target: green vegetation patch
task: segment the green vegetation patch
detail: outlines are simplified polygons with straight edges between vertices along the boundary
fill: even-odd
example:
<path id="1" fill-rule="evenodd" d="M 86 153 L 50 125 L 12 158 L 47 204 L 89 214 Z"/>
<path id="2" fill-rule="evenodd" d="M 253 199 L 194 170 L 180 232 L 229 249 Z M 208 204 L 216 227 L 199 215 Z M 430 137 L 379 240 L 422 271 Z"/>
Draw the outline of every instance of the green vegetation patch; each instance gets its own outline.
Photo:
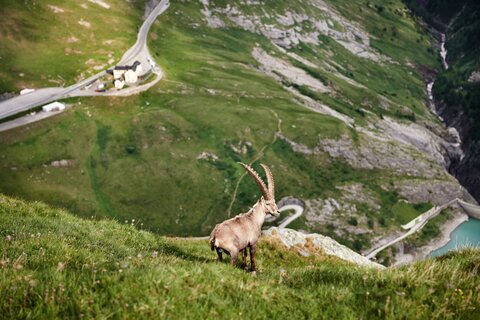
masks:
<path id="1" fill-rule="evenodd" d="M 423 213 L 432 208 L 432 205 L 428 203 L 411 204 L 405 201 L 399 201 L 391 209 L 394 214 L 396 220 L 401 224 L 405 224 L 416 218 L 419 215 Z"/>

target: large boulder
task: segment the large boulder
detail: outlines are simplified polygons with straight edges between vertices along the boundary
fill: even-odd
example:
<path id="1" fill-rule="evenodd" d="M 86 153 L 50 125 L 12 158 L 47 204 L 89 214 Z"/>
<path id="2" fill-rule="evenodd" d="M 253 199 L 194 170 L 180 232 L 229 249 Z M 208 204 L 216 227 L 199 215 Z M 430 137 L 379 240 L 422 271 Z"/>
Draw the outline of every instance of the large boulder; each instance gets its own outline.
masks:
<path id="1" fill-rule="evenodd" d="M 306 234 L 290 229 L 273 227 L 262 232 L 264 236 L 266 236 L 278 238 L 287 248 L 297 250 L 301 255 L 308 256 L 320 252 L 327 255 L 335 256 L 343 260 L 354 263 L 358 265 L 380 269 L 386 268 L 384 266 L 372 261 L 330 238 L 319 234 Z"/>

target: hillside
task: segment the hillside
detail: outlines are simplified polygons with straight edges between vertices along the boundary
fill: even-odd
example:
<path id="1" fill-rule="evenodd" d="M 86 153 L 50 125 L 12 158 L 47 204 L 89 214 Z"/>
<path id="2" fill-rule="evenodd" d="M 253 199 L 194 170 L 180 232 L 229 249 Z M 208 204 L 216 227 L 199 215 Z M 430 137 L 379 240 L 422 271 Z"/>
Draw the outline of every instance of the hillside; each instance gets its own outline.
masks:
<path id="1" fill-rule="evenodd" d="M 479 250 L 467 250 L 419 262 L 406 267 L 381 270 L 356 266 L 323 254 L 321 248 L 317 248 L 316 255 L 305 257 L 286 249 L 273 238 L 265 237 L 260 240 L 257 264 L 259 271 L 255 276 L 225 263 L 218 263 L 205 240 L 165 238 L 138 229 L 136 222 L 119 223 L 109 220 L 83 219 L 41 203 L 30 203 L 0 195 L 0 313 L 8 319 L 41 318 L 180 318 L 184 319 L 245 317 L 256 318 L 374 319 L 379 318 L 404 319 L 477 319 L 480 315 L 480 282 L 479 278 L 480 254 Z"/>
<path id="2" fill-rule="evenodd" d="M 23 1 L 1 0 L 0 5 L 0 67 L 0 94 L 7 92 L 17 92 L 24 88 L 37 88 L 70 85 L 116 63 L 120 58 L 122 53 L 135 42 L 135 37 L 144 12 L 145 0 L 124 1 L 102 1 L 96 0 L 74 1 L 70 0 L 62 1 L 57 0 L 43 1 L 27 0 Z"/>
<path id="3" fill-rule="evenodd" d="M 427 106 L 423 71 L 440 67 L 439 55 L 433 50 L 436 41 L 400 1 L 297 1 L 293 1 L 212 1 L 180 1 L 173 3 L 155 24 L 149 35 L 149 48 L 165 75 L 162 81 L 146 93 L 125 98 L 79 98 L 66 100 L 73 107 L 57 117 L 0 134 L 0 192 L 29 200 L 39 200 L 64 208 L 82 217 L 105 217 L 122 221 L 135 219 L 146 229 L 162 235 L 191 236 L 208 234 L 217 222 L 249 208 L 259 194 L 255 186 L 236 163 L 268 163 L 277 181 L 277 199 L 291 195 L 306 202 L 306 213 L 290 227 L 327 235 L 358 251 L 367 250 L 384 237 L 395 236 L 403 225 L 431 207 L 458 197 L 474 202 L 466 190 L 447 171 L 451 156 L 460 152 L 453 138 Z M 450 215 L 445 215 L 417 245 L 422 246 L 439 234 L 439 225 L 461 213 L 454 209 Z M 140 20 L 140 10 L 132 10 L 136 16 L 127 27 L 132 36 L 136 31 L 133 21 Z M 395 247 L 384 254 L 387 265 L 396 253 Z M 105 41 L 114 35 L 97 33 Z M 78 38 L 80 46 L 90 41 Z"/>

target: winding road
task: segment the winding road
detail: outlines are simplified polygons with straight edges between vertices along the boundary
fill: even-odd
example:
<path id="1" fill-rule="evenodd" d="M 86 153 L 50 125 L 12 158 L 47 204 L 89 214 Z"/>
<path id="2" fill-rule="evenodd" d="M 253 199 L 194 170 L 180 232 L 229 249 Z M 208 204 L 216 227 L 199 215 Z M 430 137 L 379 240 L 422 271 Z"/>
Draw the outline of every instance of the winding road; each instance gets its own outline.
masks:
<path id="1" fill-rule="evenodd" d="M 302 215 L 305 209 L 305 203 L 301 200 L 291 197 L 283 197 L 278 203 L 279 212 L 282 212 L 290 210 L 294 210 L 295 212 L 294 214 L 288 217 L 277 226 L 280 228 L 285 228 L 291 223 Z M 277 217 L 269 217 L 265 219 L 270 222 L 277 220 Z"/>
<path id="2" fill-rule="evenodd" d="M 284 228 L 286 227 L 292 222 L 298 218 L 303 214 L 304 209 L 305 208 L 301 206 L 296 204 L 289 204 L 291 205 L 286 205 L 280 208 L 279 211 L 282 212 L 290 210 L 294 210 L 295 212 L 296 213 L 290 216 L 281 223 L 278 227 L 280 228 Z"/>
<path id="3" fill-rule="evenodd" d="M 121 65 L 130 64 L 138 60 L 142 65 L 145 74 L 151 70 L 157 77 L 153 82 L 140 86 L 112 92 L 96 92 L 93 90 L 83 90 L 84 88 L 93 83 L 106 74 L 105 70 L 73 85 L 65 88 L 60 87 L 39 89 L 33 92 L 0 102 L 0 120 L 48 103 L 54 101 L 69 97 L 82 96 L 103 96 L 116 95 L 120 96 L 134 94 L 143 91 L 147 89 L 160 80 L 163 74 L 153 61 L 154 61 L 148 50 L 147 43 L 147 38 L 148 32 L 152 25 L 159 15 L 163 13 L 169 6 L 169 0 L 162 0 L 152 11 L 145 20 L 139 31 L 136 42 L 131 48 L 127 50 L 118 64 Z"/>

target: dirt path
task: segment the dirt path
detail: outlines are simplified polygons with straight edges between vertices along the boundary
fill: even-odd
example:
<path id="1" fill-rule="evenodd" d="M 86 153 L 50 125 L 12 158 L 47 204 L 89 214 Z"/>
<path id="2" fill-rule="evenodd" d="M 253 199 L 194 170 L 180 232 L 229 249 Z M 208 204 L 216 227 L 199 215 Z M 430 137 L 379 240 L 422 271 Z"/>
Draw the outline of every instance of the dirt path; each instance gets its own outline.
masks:
<path id="1" fill-rule="evenodd" d="M 277 120 L 277 130 L 274 134 L 272 140 L 272 142 L 263 146 L 261 150 L 257 153 L 256 157 L 248 164 L 251 165 L 262 158 L 264 156 L 264 152 L 267 147 L 274 144 L 276 142 L 278 135 L 282 133 L 281 129 L 281 125 L 282 121 L 279 117 L 277 113 L 272 110 L 269 110 L 273 113 Z M 236 198 L 239 186 L 241 182 L 246 175 L 248 173 L 244 172 L 239 179 L 236 184 L 232 198 L 232 199 L 227 210 L 227 216 L 230 217 L 231 215 L 231 210 L 236 200 Z"/>

